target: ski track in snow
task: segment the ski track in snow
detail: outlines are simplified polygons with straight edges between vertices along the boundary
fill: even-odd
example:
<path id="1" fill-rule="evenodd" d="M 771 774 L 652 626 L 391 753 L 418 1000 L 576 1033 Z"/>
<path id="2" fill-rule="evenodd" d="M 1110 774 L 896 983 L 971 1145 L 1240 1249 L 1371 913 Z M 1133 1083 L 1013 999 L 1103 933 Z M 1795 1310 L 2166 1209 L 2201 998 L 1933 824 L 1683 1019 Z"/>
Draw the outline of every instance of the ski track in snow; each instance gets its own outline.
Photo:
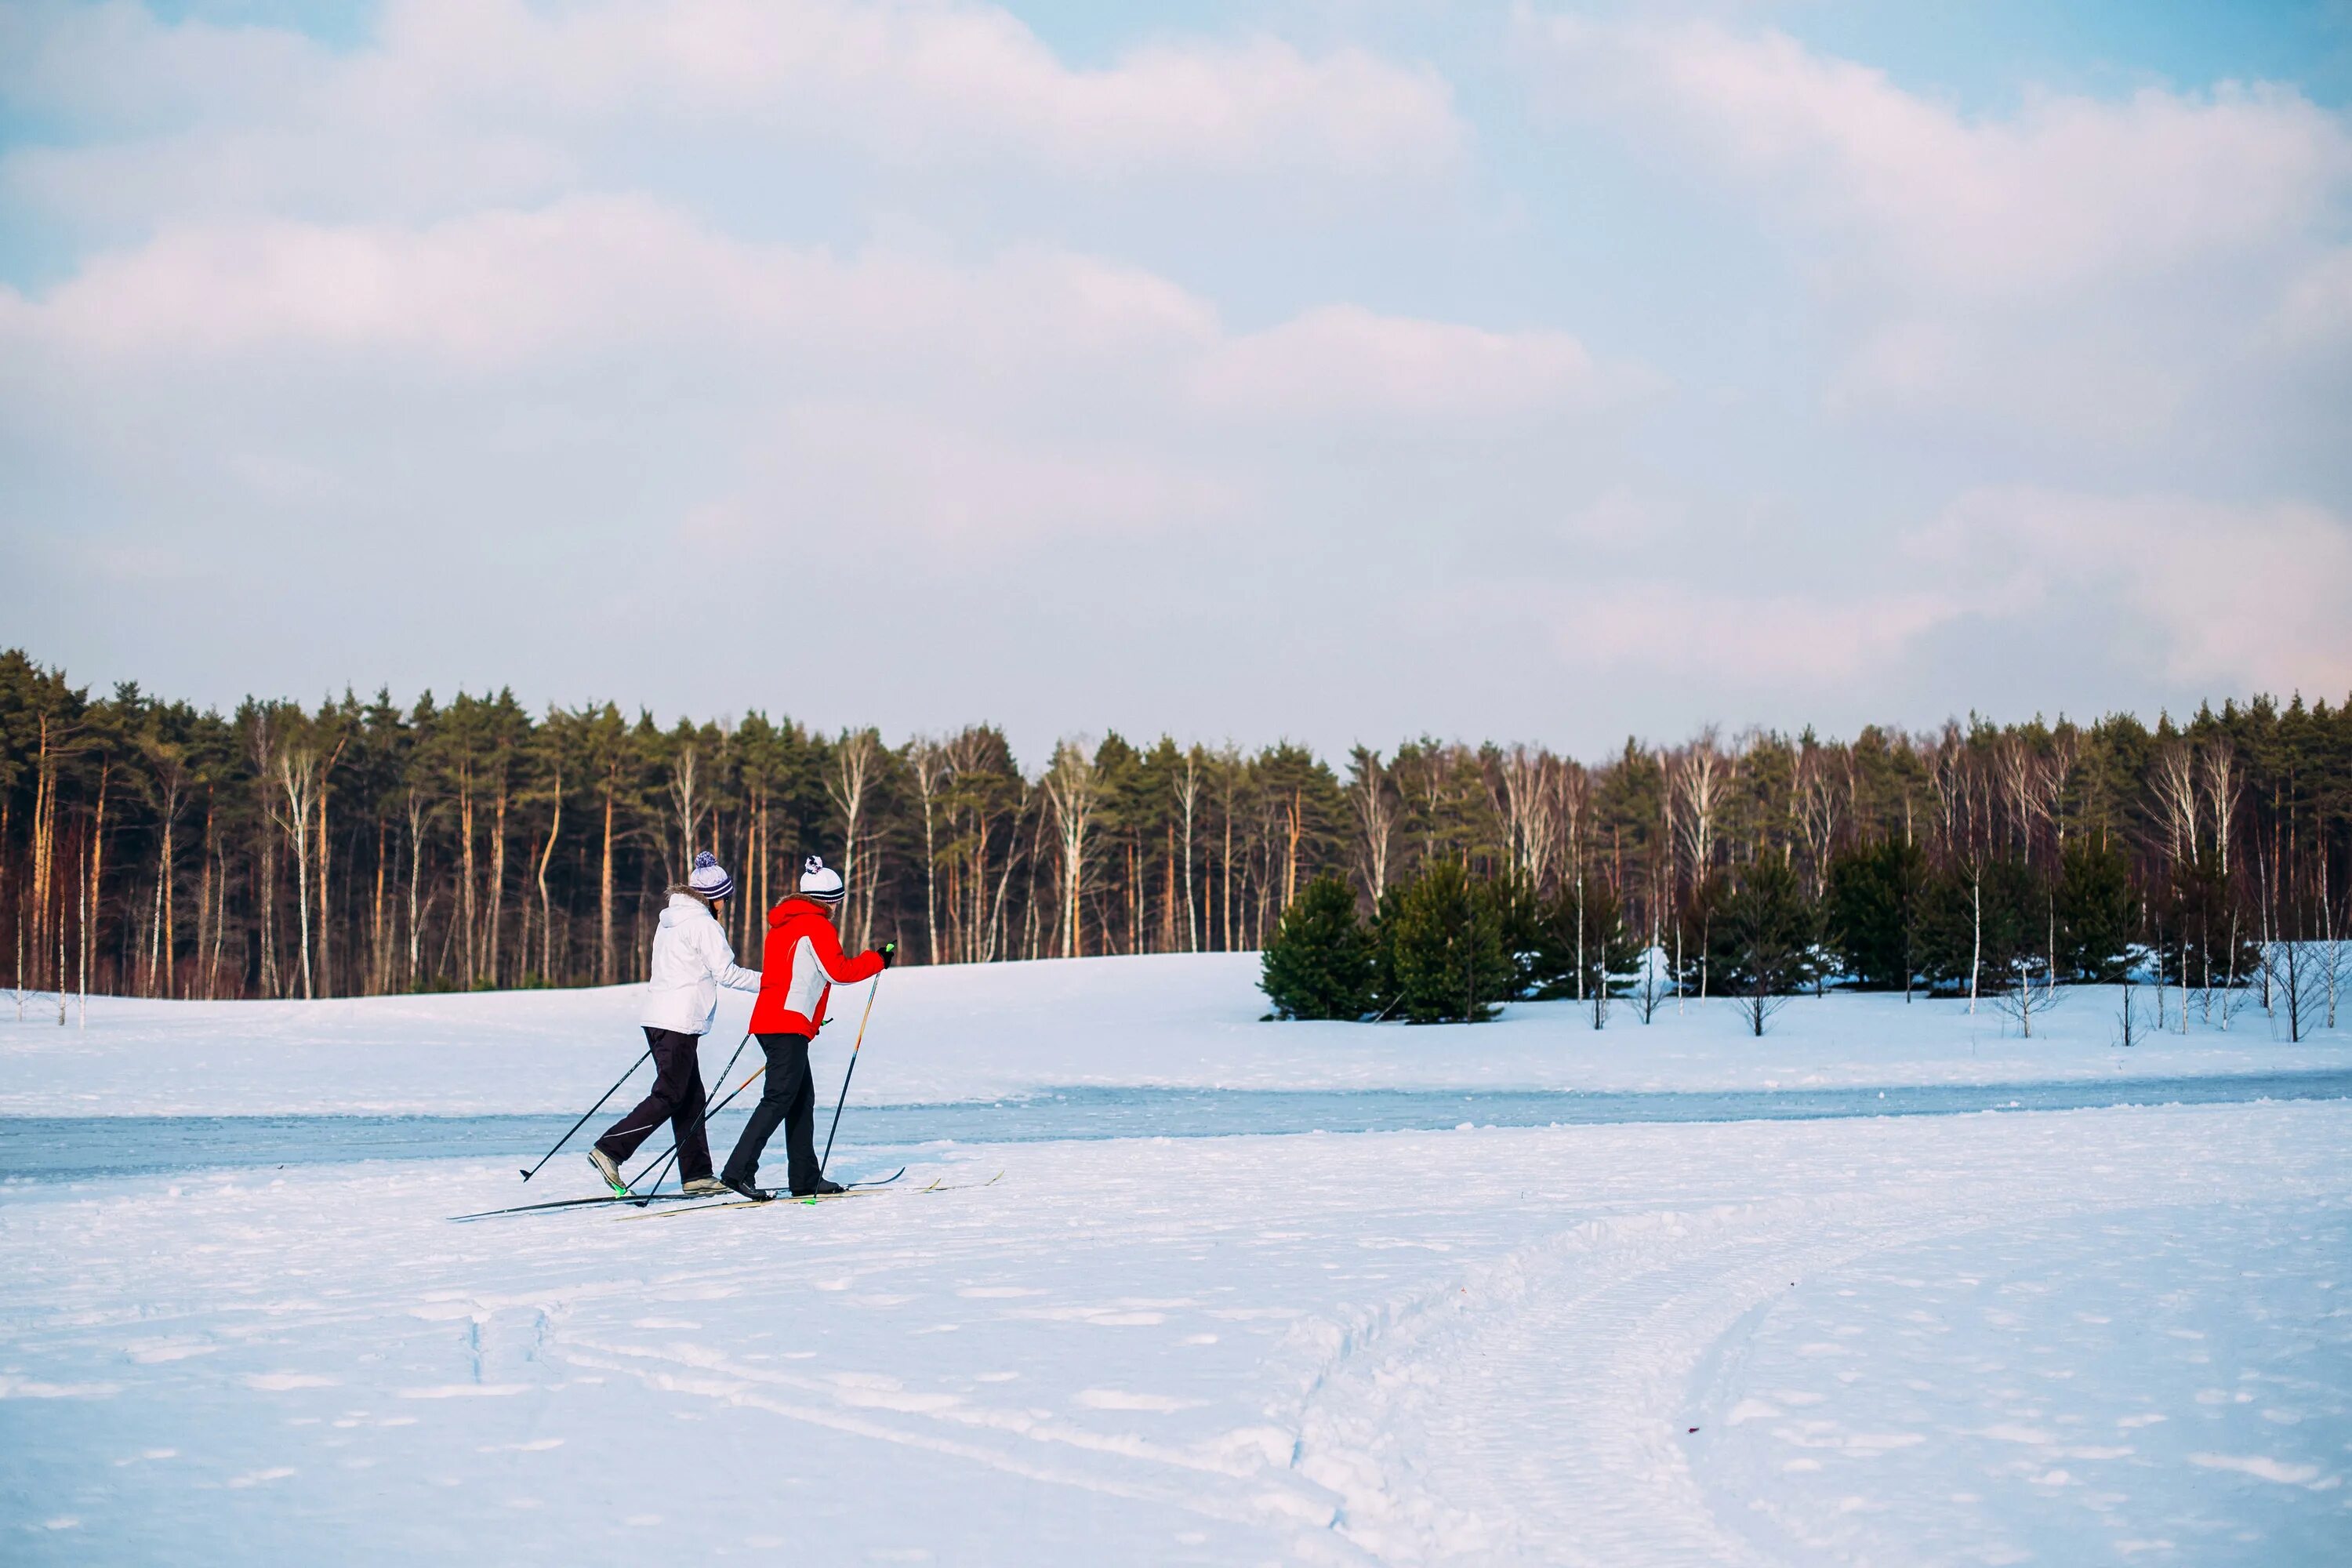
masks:
<path id="1" fill-rule="evenodd" d="M 1858 1121 L 1120 1142 L 963 1151 L 908 1180 L 1006 1178 L 996 1186 L 631 1222 L 591 1212 L 447 1226 L 513 1187 L 511 1173 L 453 1162 L 101 1183 L 0 1197 L 0 1536 L 11 1562 L 619 1562 L 664 1549 L 829 1562 L 1751 1564 L 2119 1561 L 2336 1563 L 2352 1533 L 2351 1106 L 2305 1103 Z"/>

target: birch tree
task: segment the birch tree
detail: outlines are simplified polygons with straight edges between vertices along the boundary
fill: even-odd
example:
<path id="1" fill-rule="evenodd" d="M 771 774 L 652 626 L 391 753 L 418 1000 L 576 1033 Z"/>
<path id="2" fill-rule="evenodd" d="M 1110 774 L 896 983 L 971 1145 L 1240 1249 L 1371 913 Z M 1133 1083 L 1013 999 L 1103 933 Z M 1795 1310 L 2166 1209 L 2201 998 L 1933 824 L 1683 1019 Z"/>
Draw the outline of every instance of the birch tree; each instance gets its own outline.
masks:
<path id="1" fill-rule="evenodd" d="M 924 889 L 927 963 L 935 964 L 940 962 L 937 899 L 937 859 L 934 808 L 943 785 L 952 775 L 952 762 L 945 747 L 935 741 L 919 737 L 908 743 L 908 760 L 920 804 L 924 846 Z"/>
<path id="2" fill-rule="evenodd" d="M 1185 751 L 1180 772 L 1175 775 L 1173 787 L 1181 824 L 1183 887 L 1188 951 L 1195 952 L 1201 951 L 1201 936 L 1194 886 L 1194 826 L 1203 783 L 1202 754 L 1197 742 Z"/>
<path id="3" fill-rule="evenodd" d="M 869 927 L 874 891 L 851 881 L 859 861 L 861 838 L 870 792 L 875 781 L 882 746 L 877 731 L 868 729 L 844 731 L 834 750 L 832 770 L 824 784 L 827 795 L 844 819 L 845 830 L 840 870 L 850 903 L 845 907 L 845 925 L 850 924 L 850 908 L 864 911 Z"/>
<path id="4" fill-rule="evenodd" d="M 1349 797 L 1360 835 L 1362 867 L 1370 900 L 1377 910 L 1387 888 L 1391 842 L 1396 822 L 1396 793 L 1392 780 L 1378 752 L 1358 745 L 1352 752 Z"/>
<path id="5" fill-rule="evenodd" d="M 175 828 L 188 798 L 189 769 L 185 748 L 151 731 L 140 743 L 146 763 L 142 790 L 157 820 L 155 915 L 149 956 L 147 994 L 167 997 L 176 995 L 175 880 L 176 877 Z"/>
<path id="6" fill-rule="evenodd" d="M 1095 766 L 1083 746 L 1066 738 L 1057 745 L 1052 763 L 1042 783 L 1054 811 L 1057 826 L 1061 870 L 1061 957 L 1074 957 L 1082 954 L 1081 908 L 1087 834 L 1097 798 L 1098 782 Z"/>
<path id="7" fill-rule="evenodd" d="M 282 818 L 296 868 L 299 896 L 300 971 L 305 998 L 315 995 L 310 935 L 310 884 L 309 850 L 311 816 L 317 802 L 320 785 L 320 752 L 306 739 L 290 739 L 276 752 L 277 777 L 286 803 L 286 814 Z"/>

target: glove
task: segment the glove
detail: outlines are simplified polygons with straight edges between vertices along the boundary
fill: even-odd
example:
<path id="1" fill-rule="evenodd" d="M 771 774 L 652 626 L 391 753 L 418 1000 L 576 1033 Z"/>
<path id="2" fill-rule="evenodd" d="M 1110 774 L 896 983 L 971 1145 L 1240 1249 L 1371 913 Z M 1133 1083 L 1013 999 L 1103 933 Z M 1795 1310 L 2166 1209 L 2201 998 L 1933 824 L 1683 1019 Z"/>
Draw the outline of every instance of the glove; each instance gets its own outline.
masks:
<path id="1" fill-rule="evenodd" d="M 896 956 L 896 942 L 885 942 L 878 950 L 885 969 L 894 966 Z"/>

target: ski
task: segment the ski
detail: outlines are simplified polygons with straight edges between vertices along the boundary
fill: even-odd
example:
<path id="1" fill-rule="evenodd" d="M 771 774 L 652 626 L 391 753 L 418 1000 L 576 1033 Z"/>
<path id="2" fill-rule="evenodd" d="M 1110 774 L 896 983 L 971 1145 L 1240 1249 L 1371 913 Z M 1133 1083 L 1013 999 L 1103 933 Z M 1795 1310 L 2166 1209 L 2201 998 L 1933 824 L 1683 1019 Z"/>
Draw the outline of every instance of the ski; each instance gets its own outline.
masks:
<path id="1" fill-rule="evenodd" d="M 860 1194 L 893 1184 L 905 1174 L 905 1166 L 887 1177 L 846 1184 L 841 1193 L 799 1196 L 782 1195 L 764 1201 L 776 1204 L 787 1203 L 812 1204 L 832 1198 Z M 705 1209 L 740 1206 L 762 1206 L 759 1201 L 739 1198 L 699 1203 L 681 1208 L 665 1211 L 661 1215 L 643 1215 L 620 1216 L 625 1219 L 657 1217 Z"/>
<path id="2" fill-rule="evenodd" d="M 468 1222 L 491 1217 L 624 1203 L 643 1206 L 653 1202 L 677 1202 L 692 1195 L 680 1192 L 654 1194 L 606 1194 L 593 1196 L 547 1201 L 450 1216 L 452 1223 Z"/>
<path id="3" fill-rule="evenodd" d="M 778 1197 L 763 1203 L 739 1198 L 722 1202 L 715 1201 L 665 1211 L 658 1215 L 638 1215 L 619 1216 L 625 1220 L 676 1216 L 684 1214 L 734 1207 L 756 1207 L 792 1205 L 809 1205 L 838 1198 L 873 1194 L 904 1174 L 904 1168 L 890 1177 L 872 1182 L 851 1184 L 840 1194 Z M 937 1179 L 924 1186 L 908 1190 L 915 1194 L 970 1190 L 993 1185 L 1006 1174 L 1002 1171 L 986 1182 L 949 1185 Z"/>

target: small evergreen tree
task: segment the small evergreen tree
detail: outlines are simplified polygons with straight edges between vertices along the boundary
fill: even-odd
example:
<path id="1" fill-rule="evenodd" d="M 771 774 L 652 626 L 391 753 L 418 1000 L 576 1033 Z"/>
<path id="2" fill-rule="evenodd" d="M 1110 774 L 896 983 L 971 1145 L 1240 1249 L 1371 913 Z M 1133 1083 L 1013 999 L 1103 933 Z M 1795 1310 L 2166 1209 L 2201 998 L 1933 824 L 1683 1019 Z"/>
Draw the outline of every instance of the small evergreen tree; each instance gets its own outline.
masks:
<path id="1" fill-rule="evenodd" d="M 1833 860 L 1828 879 L 1826 921 L 1830 940 L 1846 972 L 1864 989 L 1907 989 L 1916 968 L 1916 955 L 1921 899 L 1929 879 L 1926 855 L 1916 844 L 1891 838 L 1883 843 L 1849 851 Z"/>
<path id="2" fill-rule="evenodd" d="M 1354 893 L 1344 881 L 1328 873 L 1312 879 L 1285 912 L 1263 955 L 1261 985 L 1280 1017 L 1297 1019 L 1355 1019 L 1368 1012 L 1375 991 L 1373 943 L 1359 920 Z"/>
<path id="3" fill-rule="evenodd" d="M 1764 1034 L 1766 1022 L 1788 994 L 1814 981 L 1819 913 L 1797 876 L 1778 858 L 1769 856 L 1743 868 L 1737 883 L 1722 900 L 1710 926 L 1714 978 L 1723 994 L 1735 998 L 1754 1036 Z"/>
<path id="4" fill-rule="evenodd" d="M 2138 916 L 2126 858 L 2102 840 L 2084 837 L 2066 846 L 2055 894 L 2059 963 L 2063 978 L 2096 983 L 2121 981 L 2128 966 L 2128 952 Z"/>
<path id="5" fill-rule="evenodd" d="M 1395 991 L 1392 1005 L 1399 1016 L 1416 1024 L 1452 1021 L 1483 1022 L 1492 1017 L 1496 1004 L 1511 996 L 1518 982 L 1517 969 L 1505 943 L 1503 901 L 1492 884 L 1474 882 L 1457 864 L 1441 860 L 1401 889 L 1383 912 L 1381 940 Z"/>
<path id="6" fill-rule="evenodd" d="M 1537 984 L 1542 963 L 1545 904 L 1530 880 L 1513 873 L 1475 884 L 1492 900 L 1503 948 L 1512 968 L 1512 977 L 1500 999 L 1522 998 Z"/>

